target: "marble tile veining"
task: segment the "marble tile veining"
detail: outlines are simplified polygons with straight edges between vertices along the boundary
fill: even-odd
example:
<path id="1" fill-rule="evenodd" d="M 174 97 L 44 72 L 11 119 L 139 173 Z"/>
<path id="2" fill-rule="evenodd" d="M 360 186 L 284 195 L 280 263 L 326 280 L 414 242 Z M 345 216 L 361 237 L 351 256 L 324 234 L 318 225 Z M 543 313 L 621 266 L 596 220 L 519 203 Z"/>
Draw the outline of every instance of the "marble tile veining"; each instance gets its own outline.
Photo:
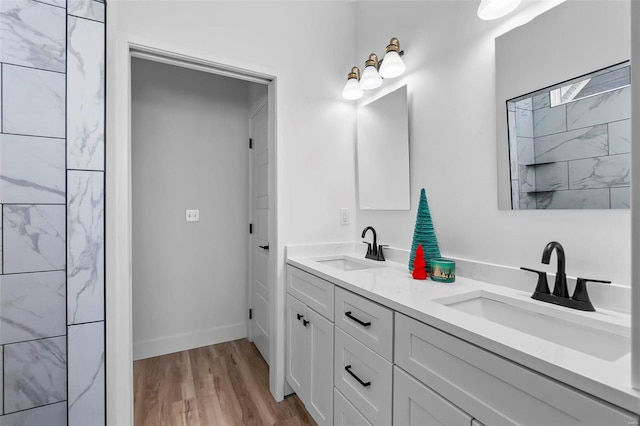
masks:
<path id="1" fill-rule="evenodd" d="M 518 181 L 517 180 L 513 180 L 511 181 L 512 201 L 512 208 L 517 209 L 519 209 L 520 203 L 520 198 Z"/>
<path id="2" fill-rule="evenodd" d="M 570 131 L 542 137 L 535 138 L 535 156 L 536 162 L 540 163 L 580 159 L 608 155 L 607 124 Z"/>
<path id="3" fill-rule="evenodd" d="M 568 173 L 567 162 L 557 162 L 555 163 L 545 164 L 536 167 L 536 191 L 547 191 L 568 190 Z"/>
<path id="4" fill-rule="evenodd" d="M 567 124 L 569 130 L 601 124 L 630 118 L 631 94 L 631 87 L 626 87 L 621 89 L 593 96 L 567 104 Z"/>
<path id="5" fill-rule="evenodd" d="M 627 209 L 631 208 L 631 202 L 630 187 L 616 187 L 610 189 L 611 203 L 611 209 Z"/>
<path id="6" fill-rule="evenodd" d="M 518 154 L 517 145 L 516 124 L 515 111 L 508 111 L 507 114 L 508 124 L 508 128 L 510 164 L 510 173 L 512 177 L 516 177 L 518 173 L 518 169 L 517 165 L 518 163 L 517 152 Z"/>
<path id="7" fill-rule="evenodd" d="M 67 392 L 66 357 L 66 337 L 53 338 L 13 344 L 4 346 L 4 380 L 5 414 L 66 400 Z"/>
<path id="8" fill-rule="evenodd" d="M 52 404 L 7 415 L 1 418 L 2 426 L 67 426 L 67 403 L 65 402 L 58 403 Z"/>
<path id="9" fill-rule="evenodd" d="M 516 132 L 518 137 L 534 137 L 533 124 L 533 113 L 531 110 L 523 109 L 516 108 Z"/>
<path id="10" fill-rule="evenodd" d="M 98 21 L 104 22 L 105 18 L 105 7 L 104 3 L 93 0 L 68 0 L 68 14 Z"/>
<path id="11" fill-rule="evenodd" d="M 536 191 L 536 170 L 534 167 L 520 166 L 519 182 L 520 188 L 520 193 L 527 192 L 531 192 Z"/>
<path id="12" fill-rule="evenodd" d="M 66 331 L 65 313 L 66 309 L 66 293 L 65 288 L 66 279 L 64 271 L 55 271 L 52 272 L 4 275 L 0 276 L 0 344 L 4 344 L 64 335 Z"/>
<path id="13" fill-rule="evenodd" d="M 628 186 L 630 183 L 630 154 L 618 154 L 618 155 L 571 161 L 569 163 L 569 189 L 601 188 L 619 186 Z"/>
<path id="14" fill-rule="evenodd" d="M 65 247 L 65 205 L 3 205 L 3 233 L 4 273 L 35 272 L 64 269 L 66 264 Z"/>
<path id="15" fill-rule="evenodd" d="M 619 154 L 631 152 L 631 119 L 614 122 L 608 124 L 609 138 L 609 154 Z"/>
<path id="16" fill-rule="evenodd" d="M 104 346 L 104 321 L 86 324 L 68 326 L 69 352 L 69 426 L 87 426 L 87 418 L 92 420 L 91 426 L 104 426 L 105 411 L 104 402 L 105 381 L 104 370 L 105 365 Z"/>
<path id="17" fill-rule="evenodd" d="M 533 132 L 535 137 L 539 137 L 561 132 L 565 132 L 567 129 L 566 112 L 566 105 L 560 105 L 562 106 L 542 108 L 533 111 Z"/>
<path id="18" fill-rule="evenodd" d="M 537 194 L 537 209 L 609 209 L 609 189 L 586 189 L 584 190 L 574 190 L 539 193 Z"/>
<path id="19" fill-rule="evenodd" d="M 69 16 L 68 21 L 68 104 L 67 125 L 68 129 L 67 150 L 68 169 L 104 170 L 104 83 L 105 79 L 104 66 L 104 24 L 80 18 Z"/>
<path id="20" fill-rule="evenodd" d="M 52 204 L 65 202 L 65 163 L 66 155 L 64 139 L 59 139 L 0 134 L 0 203 L 45 203 Z"/>
<path id="21" fill-rule="evenodd" d="M 536 195 L 533 193 L 520 193 L 519 198 L 519 208 L 522 210 L 532 209 L 536 210 Z"/>
<path id="22" fill-rule="evenodd" d="M 2 37 L 2 44 L 0 48 L 0 62 L 7 63 L 60 72 L 65 72 L 66 14 L 64 9 L 39 2 L 28 0 L 1 0 L 0 5 L 0 33 Z"/>
<path id="23" fill-rule="evenodd" d="M 65 75 L 59 73 L 8 65 L 4 64 L 2 75 L 2 89 L 3 105 L 2 126 L 3 132 L 23 135 L 65 138 Z M 57 8 L 50 6 L 44 6 L 53 9 Z"/>
<path id="24" fill-rule="evenodd" d="M 533 110 L 550 107 L 550 99 L 549 92 L 548 90 L 544 92 L 533 96 L 532 100 L 533 104 L 532 103 Z"/>
<path id="25" fill-rule="evenodd" d="M 515 102 L 515 107 L 516 109 L 527 110 L 531 111 L 533 108 L 532 98 L 528 97 Z"/>
<path id="26" fill-rule="evenodd" d="M 55 6 L 62 8 L 66 8 L 66 0 L 34 0 L 42 3 L 47 4 Z"/>
<path id="27" fill-rule="evenodd" d="M 79 171 L 68 171 L 68 252 L 67 256 L 68 292 L 67 300 L 68 306 L 68 324 L 104 320 L 104 176 L 103 172 Z"/>
<path id="28" fill-rule="evenodd" d="M 519 137 L 517 140 L 517 147 L 518 165 L 527 165 L 535 163 L 534 146 L 534 138 L 529 138 Z"/>

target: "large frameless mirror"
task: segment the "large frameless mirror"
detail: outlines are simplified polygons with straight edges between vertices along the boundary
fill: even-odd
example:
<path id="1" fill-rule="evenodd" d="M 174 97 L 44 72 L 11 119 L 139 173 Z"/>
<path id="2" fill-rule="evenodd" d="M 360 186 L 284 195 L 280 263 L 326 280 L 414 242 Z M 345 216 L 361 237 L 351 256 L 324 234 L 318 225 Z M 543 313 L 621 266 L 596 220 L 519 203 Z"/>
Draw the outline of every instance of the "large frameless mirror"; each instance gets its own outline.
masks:
<path id="1" fill-rule="evenodd" d="M 531 21 L 496 38 L 496 99 L 499 208 L 511 210 L 564 209 L 611 209 L 630 208 L 630 102 L 631 96 L 629 60 L 630 54 L 630 28 L 629 3 L 625 1 L 603 1 L 585 2 L 567 1 L 542 14 Z"/>

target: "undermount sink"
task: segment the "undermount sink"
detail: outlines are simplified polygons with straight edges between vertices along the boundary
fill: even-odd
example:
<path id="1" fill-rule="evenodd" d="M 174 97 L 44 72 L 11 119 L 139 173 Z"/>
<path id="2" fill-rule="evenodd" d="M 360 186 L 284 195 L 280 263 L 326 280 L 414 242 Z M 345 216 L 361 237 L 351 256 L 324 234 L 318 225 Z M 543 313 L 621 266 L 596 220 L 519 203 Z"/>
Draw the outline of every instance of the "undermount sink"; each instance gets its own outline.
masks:
<path id="1" fill-rule="evenodd" d="M 434 300 L 434 301 L 457 310 L 492 322 L 607 361 L 614 361 L 630 352 L 630 329 L 625 326 L 596 319 L 561 308 L 542 306 L 537 302 L 513 298 L 503 295 L 481 290 Z"/>
<path id="2" fill-rule="evenodd" d="M 345 271 L 350 271 L 370 269 L 377 268 L 385 265 L 377 265 L 358 261 L 350 258 L 345 257 L 326 259 L 316 261 L 324 265 L 330 266 L 337 269 Z"/>

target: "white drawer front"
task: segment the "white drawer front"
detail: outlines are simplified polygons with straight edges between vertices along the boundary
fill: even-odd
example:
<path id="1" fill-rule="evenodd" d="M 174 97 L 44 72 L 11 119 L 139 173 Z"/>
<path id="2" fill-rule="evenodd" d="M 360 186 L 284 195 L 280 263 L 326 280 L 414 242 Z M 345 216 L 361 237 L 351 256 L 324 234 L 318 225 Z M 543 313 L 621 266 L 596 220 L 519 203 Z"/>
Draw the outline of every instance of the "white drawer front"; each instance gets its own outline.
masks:
<path id="1" fill-rule="evenodd" d="M 371 426 L 371 423 L 347 400 L 338 390 L 334 388 L 334 413 L 333 426 Z"/>
<path id="2" fill-rule="evenodd" d="M 367 299 L 338 287 L 335 291 L 335 323 L 346 332 L 382 356 L 389 361 L 393 361 L 393 311 Z"/>
<path id="3" fill-rule="evenodd" d="M 335 285 L 327 281 L 301 270 L 291 266 L 287 266 L 287 291 L 320 314 L 332 321 L 334 318 L 334 297 Z"/>
<path id="4" fill-rule="evenodd" d="M 394 426 L 435 426 L 439 425 L 446 426 L 470 426 L 473 418 L 446 400 L 429 388 L 397 367 L 394 367 L 394 385 L 393 422 Z"/>
<path id="5" fill-rule="evenodd" d="M 395 360 L 398 365 L 457 406 L 462 408 L 485 425 L 574 425 L 578 424 L 595 425 L 627 425 L 637 421 L 637 417 L 625 411 L 575 390 L 514 363 L 403 315 L 395 314 Z"/>
<path id="6" fill-rule="evenodd" d="M 387 426 L 391 424 L 392 406 L 392 364 L 344 332 L 336 326 L 335 336 L 334 384 L 340 391 L 372 424 Z"/>

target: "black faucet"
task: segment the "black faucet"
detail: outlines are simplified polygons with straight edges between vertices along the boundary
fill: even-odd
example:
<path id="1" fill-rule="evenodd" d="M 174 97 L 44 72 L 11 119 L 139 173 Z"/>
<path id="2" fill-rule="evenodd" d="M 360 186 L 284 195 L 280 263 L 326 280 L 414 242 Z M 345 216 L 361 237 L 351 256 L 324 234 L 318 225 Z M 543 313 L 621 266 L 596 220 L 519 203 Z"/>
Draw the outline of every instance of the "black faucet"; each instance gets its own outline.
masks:
<path id="1" fill-rule="evenodd" d="M 552 241 L 546 245 L 542 257 L 542 263 L 549 264 L 552 252 L 555 250 L 557 254 L 557 271 L 555 280 L 553 294 L 550 293 L 545 272 L 522 267 L 520 269 L 538 274 L 538 282 L 532 298 L 538 300 L 584 311 L 595 311 L 587 292 L 586 284 L 588 281 L 608 284 L 612 282 L 608 281 L 578 278 L 573 295 L 569 299 L 565 269 L 565 254 L 562 245 L 556 241 Z"/>
<path id="2" fill-rule="evenodd" d="M 367 252 L 365 258 L 366 258 L 378 261 L 385 261 L 383 251 L 383 247 L 386 247 L 386 245 L 377 245 L 377 235 L 375 229 L 371 226 L 367 226 L 363 231 L 361 237 L 365 238 L 367 231 L 371 230 L 373 234 L 373 242 L 371 243 L 364 241 L 362 241 L 368 245 Z"/>
<path id="3" fill-rule="evenodd" d="M 547 244 L 543 251 L 541 263 L 549 264 L 552 252 L 555 250 L 557 254 L 557 269 L 553 293 L 553 295 L 564 298 L 569 298 L 565 270 L 565 254 L 562 246 L 559 242 L 553 241 Z"/>

